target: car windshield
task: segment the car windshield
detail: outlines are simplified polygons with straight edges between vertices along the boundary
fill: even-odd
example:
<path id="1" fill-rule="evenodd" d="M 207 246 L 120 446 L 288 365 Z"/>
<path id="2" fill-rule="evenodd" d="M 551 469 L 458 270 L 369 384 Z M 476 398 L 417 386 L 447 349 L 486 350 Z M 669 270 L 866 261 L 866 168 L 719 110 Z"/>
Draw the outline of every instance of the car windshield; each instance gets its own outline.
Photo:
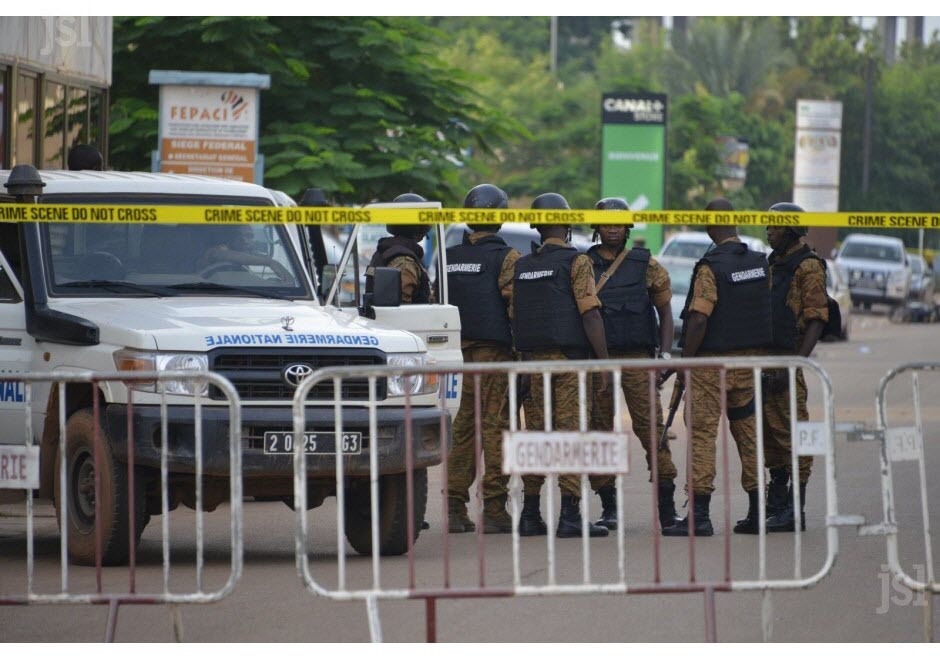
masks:
<path id="1" fill-rule="evenodd" d="M 893 244 L 886 244 L 851 241 L 844 246 L 840 256 L 844 258 L 864 259 L 898 263 L 902 262 L 902 255 L 900 246 Z"/>
<path id="2" fill-rule="evenodd" d="M 913 275 L 918 275 L 922 274 L 923 270 L 923 263 L 920 259 L 915 257 L 911 259 L 911 267 Z"/>
<path id="3" fill-rule="evenodd" d="M 40 227 L 47 263 L 48 280 L 52 292 L 57 295 L 101 296 L 184 295 L 217 296 L 247 295 L 278 298 L 310 297 L 303 274 L 285 227 L 277 225 L 222 225 L 123 223 L 119 224 L 71 223 L 49 223 Z M 259 199 L 189 200 L 172 200 L 179 203 L 259 205 Z M 45 202 L 91 203 L 115 203 L 112 199 L 47 198 Z M 129 202 L 137 204 L 152 202 L 138 198 Z"/>
<path id="4" fill-rule="evenodd" d="M 677 257 L 696 259 L 701 258 L 706 252 L 711 242 L 682 240 L 675 240 L 668 243 L 662 253 L 662 256 Z"/>

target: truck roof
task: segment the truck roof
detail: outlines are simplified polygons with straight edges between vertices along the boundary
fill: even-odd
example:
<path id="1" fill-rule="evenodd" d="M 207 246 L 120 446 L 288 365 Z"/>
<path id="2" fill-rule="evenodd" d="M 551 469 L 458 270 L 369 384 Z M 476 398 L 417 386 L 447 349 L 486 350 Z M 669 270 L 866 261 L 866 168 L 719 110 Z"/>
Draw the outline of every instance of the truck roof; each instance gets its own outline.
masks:
<path id="1" fill-rule="evenodd" d="M 40 175 L 45 184 L 44 193 L 136 193 L 231 196 L 263 198 L 274 201 L 270 190 L 255 184 L 197 175 L 143 172 L 40 170 Z M 5 185 L 11 170 L 0 170 L 0 186 Z M 0 193 L 6 192 L 4 188 L 0 188 Z"/>

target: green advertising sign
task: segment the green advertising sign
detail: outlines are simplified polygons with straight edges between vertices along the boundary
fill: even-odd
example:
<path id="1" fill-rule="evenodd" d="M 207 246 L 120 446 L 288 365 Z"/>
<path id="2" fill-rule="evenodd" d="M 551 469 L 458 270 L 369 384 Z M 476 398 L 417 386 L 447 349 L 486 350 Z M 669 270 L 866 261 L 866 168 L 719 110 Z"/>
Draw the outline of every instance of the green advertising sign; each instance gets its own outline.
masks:
<path id="1" fill-rule="evenodd" d="M 632 210 L 662 210 L 665 206 L 665 183 L 667 95 L 640 92 L 636 93 L 604 93 L 602 105 L 602 146 L 601 191 L 602 197 L 614 196 L 626 198 Z M 631 241 L 642 238 L 646 247 L 656 254 L 663 243 L 662 225 L 637 225 L 631 232 Z"/>

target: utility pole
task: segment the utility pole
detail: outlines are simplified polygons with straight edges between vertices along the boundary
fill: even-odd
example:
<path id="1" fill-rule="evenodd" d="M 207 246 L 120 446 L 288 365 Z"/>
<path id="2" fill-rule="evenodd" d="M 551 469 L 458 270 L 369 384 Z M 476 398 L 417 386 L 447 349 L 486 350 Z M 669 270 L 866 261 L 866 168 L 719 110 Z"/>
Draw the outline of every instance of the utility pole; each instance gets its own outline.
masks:
<path id="1" fill-rule="evenodd" d="M 558 37 L 558 17 L 553 15 L 550 19 L 550 71 L 553 75 L 557 73 Z"/>

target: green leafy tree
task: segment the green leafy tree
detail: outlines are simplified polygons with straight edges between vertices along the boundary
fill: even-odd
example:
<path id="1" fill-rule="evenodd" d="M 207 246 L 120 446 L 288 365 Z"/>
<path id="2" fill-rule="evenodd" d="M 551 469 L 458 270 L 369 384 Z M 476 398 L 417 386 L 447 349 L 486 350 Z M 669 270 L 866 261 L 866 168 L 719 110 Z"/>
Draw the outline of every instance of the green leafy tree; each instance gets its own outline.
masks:
<path id="1" fill-rule="evenodd" d="M 768 75 L 790 63 L 792 55 L 783 46 L 778 35 L 778 28 L 771 18 L 744 18 L 716 17 L 697 19 L 687 32 L 674 35 L 671 51 L 664 61 L 663 77 L 669 92 L 675 95 L 687 94 L 703 91 L 713 95 L 725 97 L 734 92 L 747 97 L 762 90 Z"/>
<path id="2" fill-rule="evenodd" d="M 354 18 L 146 17 L 115 19 L 113 71 L 112 162 L 121 169 L 148 169 L 149 153 L 156 143 L 156 89 L 146 84 L 149 69 L 269 73 L 272 77 L 271 89 L 261 93 L 261 151 L 266 155 L 266 184 L 296 196 L 309 186 L 323 187 L 340 201 L 353 202 L 387 199 L 411 190 L 446 202 L 459 195 L 458 177 L 466 154 L 470 148 L 484 153 L 520 132 L 516 124 L 480 100 L 463 70 L 446 64 L 436 55 L 445 45 L 445 35 L 412 18 Z"/>

